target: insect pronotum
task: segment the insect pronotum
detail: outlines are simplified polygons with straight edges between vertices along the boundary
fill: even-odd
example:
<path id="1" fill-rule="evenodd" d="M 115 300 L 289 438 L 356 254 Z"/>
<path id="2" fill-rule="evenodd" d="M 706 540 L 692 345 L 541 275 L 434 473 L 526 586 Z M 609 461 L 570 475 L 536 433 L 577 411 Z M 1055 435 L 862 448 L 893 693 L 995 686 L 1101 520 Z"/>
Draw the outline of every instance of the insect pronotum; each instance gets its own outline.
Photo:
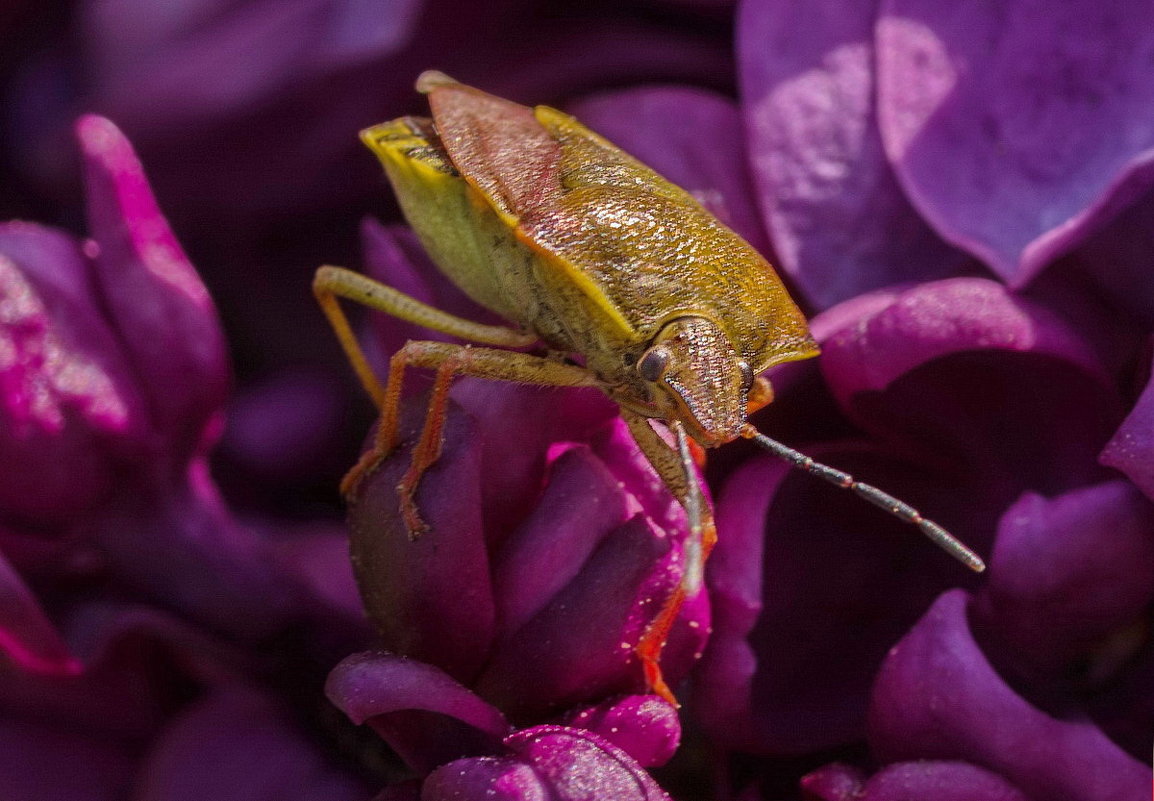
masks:
<path id="1" fill-rule="evenodd" d="M 765 436 L 746 421 L 749 413 L 772 400 L 772 390 L 761 374 L 775 364 L 817 355 L 804 317 L 767 261 L 685 192 L 565 114 L 546 106 L 528 108 L 460 84 L 438 72 L 425 72 L 416 87 L 428 96 L 433 118 L 404 117 L 365 130 L 361 138 L 380 158 L 406 217 L 436 265 L 471 298 L 511 322 L 511 326 L 484 325 L 446 313 L 350 270 L 328 266 L 318 269 L 313 289 L 360 379 L 382 413 L 375 444 L 341 484 L 346 494 L 394 448 L 403 373 L 410 366 L 437 370 L 424 428 L 398 490 L 405 524 L 414 539 L 426 530 L 413 498 L 422 473 L 439 457 L 446 394 L 453 375 L 463 374 L 540 385 L 597 387 L 615 400 L 640 449 L 687 512 L 691 530 L 681 583 L 635 647 L 650 688 L 676 703 L 658 668 L 661 649 L 685 597 L 700 589 L 704 562 L 716 537 L 710 509 L 702 500 L 692 462 L 691 441 L 710 448 L 743 436 L 797 468 L 849 490 L 912 525 L 974 571 L 984 570 L 983 560 L 938 525 L 894 497 Z M 411 340 L 391 358 L 387 383 L 383 387 L 366 360 L 338 300 L 344 298 L 489 348 Z M 675 435 L 676 447 L 670 447 L 649 422 L 663 421 Z M 540 344 L 546 356 L 500 349 Z M 582 367 L 556 354 L 578 354 Z"/>

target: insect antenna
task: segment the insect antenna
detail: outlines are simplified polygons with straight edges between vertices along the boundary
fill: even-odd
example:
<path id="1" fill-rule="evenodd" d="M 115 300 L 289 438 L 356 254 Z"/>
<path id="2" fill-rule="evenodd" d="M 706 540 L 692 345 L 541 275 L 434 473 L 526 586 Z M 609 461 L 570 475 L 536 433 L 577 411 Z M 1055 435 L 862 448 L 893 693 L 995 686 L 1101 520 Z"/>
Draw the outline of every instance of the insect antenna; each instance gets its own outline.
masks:
<path id="1" fill-rule="evenodd" d="M 979 556 L 938 524 L 922 516 L 920 512 L 908 504 L 873 486 L 856 480 L 852 475 L 816 461 L 810 457 L 763 434 L 747 423 L 742 430 L 742 436 L 755 442 L 762 448 L 796 468 L 850 491 L 901 520 L 916 526 L 923 534 L 953 557 L 974 571 L 981 572 L 985 570 L 985 564 Z"/>

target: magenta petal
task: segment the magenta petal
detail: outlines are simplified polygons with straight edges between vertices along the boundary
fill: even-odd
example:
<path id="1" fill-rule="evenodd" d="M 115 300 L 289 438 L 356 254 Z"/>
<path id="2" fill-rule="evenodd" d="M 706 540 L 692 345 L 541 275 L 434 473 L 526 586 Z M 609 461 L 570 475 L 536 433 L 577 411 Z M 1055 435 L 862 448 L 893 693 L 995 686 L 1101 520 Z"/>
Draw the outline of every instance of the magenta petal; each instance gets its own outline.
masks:
<path id="1" fill-rule="evenodd" d="M 422 476 L 415 495 L 416 506 L 429 530 L 412 539 L 399 512 L 398 486 L 412 459 L 411 448 L 401 447 L 363 480 L 351 503 L 349 514 L 351 556 L 366 611 L 380 632 L 385 649 L 433 664 L 467 684 L 490 655 L 495 627 L 495 608 L 482 518 L 480 438 L 472 421 L 454 405 L 450 405 L 444 427 L 444 447 L 437 461 Z M 422 399 L 407 407 L 402 429 L 409 443 L 415 443 L 426 406 Z"/>
<path id="2" fill-rule="evenodd" d="M 1094 724 L 1081 720 L 1061 720 L 1050 717 L 1015 694 L 995 672 L 974 641 L 966 619 L 967 594 L 959 589 L 943 594 L 920 621 L 890 653 L 876 679 L 870 713 L 870 746 L 881 760 L 957 759 L 983 766 L 1007 778 L 1030 797 L 1070 801 L 1140 801 L 1148 796 L 1152 780 L 1150 769 L 1111 742 Z"/>
<path id="3" fill-rule="evenodd" d="M 511 758 L 499 757 L 478 757 L 459 760 L 440 767 L 429 775 L 421 789 L 421 801 L 531 801 L 550 801 L 554 798 L 546 784 L 531 766 Z"/>
<path id="4" fill-rule="evenodd" d="M 639 514 L 610 533 L 593 552 L 581 571 L 542 611 L 504 641 L 478 681 L 476 690 L 516 719 L 538 717 L 584 699 L 634 689 L 639 682 L 641 669 L 635 665 L 634 649 L 653 612 L 672 589 L 675 575 L 654 568 L 672 550 L 667 538 Z"/>
<path id="5" fill-rule="evenodd" d="M 879 122 L 887 153 L 914 204 L 946 239 L 975 254 L 1012 285 L 1023 286 L 1054 258 L 1070 250 L 1127 204 L 1154 179 L 1154 106 L 1148 101 L 1154 85 L 1149 65 L 1154 56 L 1154 33 L 1148 8 L 1139 3 L 1108 4 L 1073 2 L 1057 7 L 1045 2 L 1016 3 L 1007 8 L 974 4 L 961 9 L 928 0 L 886 0 L 877 27 Z"/>
<path id="6" fill-rule="evenodd" d="M 44 526 L 67 521 L 104 498 L 117 480 L 118 459 L 136 452 L 146 437 L 145 411 L 130 367 L 125 361 L 116 332 L 111 329 L 91 293 L 91 266 L 71 236 L 37 225 L 17 222 L 0 225 L 0 375 L 0 458 L 5 478 L 0 484 L 0 505 L 10 517 L 25 517 L 32 526 Z"/>
<path id="7" fill-rule="evenodd" d="M 737 105 L 724 96 L 699 89 L 678 88 L 643 88 L 596 95 L 583 99 L 566 109 L 583 123 L 697 198 L 704 206 L 763 253 L 768 253 L 768 243 L 762 226 L 749 176 L 741 117 Z"/>
<path id="8" fill-rule="evenodd" d="M 680 742 L 681 728 L 677 710 L 660 697 L 652 695 L 633 695 L 606 701 L 568 716 L 567 725 L 583 728 L 592 731 L 626 752 L 643 767 L 653 767 L 663 765 L 672 757 Z"/>
<path id="9" fill-rule="evenodd" d="M 753 172 L 769 231 L 783 268 L 817 307 L 823 308 L 866 290 L 908 280 L 937 278 L 956 273 L 966 257 L 946 244 L 925 224 L 904 196 L 885 157 L 875 121 L 873 62 L 873 3 L 849 5 L 832 0 L 796 3 L 761 0 L 742 4 L 737 28 L 742 92 Z"/>
<path id="10" fill-rule="evenodd" d="M 0 717 L 0 797 L 25 801 L 122 801 L 126 787 L 131 785 L 138 758 L 134 742 L 76 728 L 56 725 L 39 718 L 18 718 L 7 715 Z"/>
<path id="11" fill-rule="evenodd" d="M 292 606 L 294 587 L 277 567 L 271 547 L 260 532 L 234 519 L 208 473 L 208 464 L 196 458 L 177 485 L 123 492 L 92 525 L 106 558 L 122 580 L 164 605 L 175 606 L 189 617 L 244 638 L 266 636 L 284 624 Z"/>
<path id="12" fill-rule="evenodd" d="M 330 674 L 325 690 L 328 698 L 357 724 L 368 723 L 416 770 L 426 772 L 441 764 L 463 756 L 498 752 L 500 739 L 510 730 L 502 713 L 434 666 L 383 652 L 365 652 L 345 658 Z"/>
<path id="13" fill-rule="evenodd" d="M 860 795 L 854 797 L 859 801 L 913 801 L 917 799 L 932 799 L 936 801 L 1032 801 L 1020 791 L 1000 776 L 982 768 L 962 762 L 927 761 L 897 763 L 886 766 L 869 779 Z"/>
<path id="14" fill-rule="evenodd" d="M 1126 481 L 1115 482 L 1079 489 L 1053 499 L 1027 494 L 1006 512 L 1001 521 L 990 564 L 989 579 L 977 596 L 972 612 L 984 635 L 992 635 L 1019 676 L 1030 683 L 1072 674 L 1076 666 L 1087 665 L 1094 674 L 1094 651 L 1115 632 L 1135 622 L 1154 597 L 1154 506 Z M 1109 677 L 1090 675 L 1090 680 L 1103 681 Z M 1094 591 L 1108 586 L 1109 592 Z"/>
<path id="15" fill-rule="evenodd" d="M 619 479 L 585 446 L 575 446 L 562 454 L 549 468 L 548 483 L 532 513 L 503 544 L 494 561 L 493 576 L 499 624 L 503 632 L 515 632 L 546 605 L 551 598 L 577 575 L 585 561 L 603 538 L 631 516 Z"/>
<path id="16" fill-rule="evenodd" d="M 204 443 L 207 423 L 220 412 L 229 384 L 228 358 L 222 331 L 211 299 L 158 207 L 141 166 L 129 142 L 110 120 L 86 115 L 76 125 L 85 164 L 89 231 L 97 246 L 97 275 L 110 315 L 149 399 L 153 424 L 169 441 L 166 451 L 175 449 L 174 461 Z"/>
<path id="17" fill-rule="evenodd" d="M 936 358 L 965 351 L 986 350 L 1036 353 L 1060 358 L 1105 381 L 1106 375 L 1089 342 L 1070 324 L 1044 306 L 1015 295 L 996 282 L 983 279 L 960 278 L 874 293 L 851 300 L 814 321 L 814 330 L 823 348 L 821 370 L 842 406 L 849 406 L 850 395 L 885 389 L 893 380 Z"/>
<path id="18" fill-rule="evenodd" d="M 51 675 L 74 675 L 81 670 L 81 665 L 71 653 L 32 592 L 0 553 L 0 650 L 18 667 L 23 670 Z"/>
<path id="19" fill-rule="evenodd" d="M 613 799 L 617 801 L 668 801 L 668 797 L 645 771 L 623 751 L 590 732 L 559 726 L 540 726 L 510 735 L 506 740 L 506 746 L 520 759 L 529 763 L 549 787 L 554 801 L 591 801 L 595 799 Z"/>
<path id="20" fill-rule="evenodd" d="M 1100 457 L 1102 464 L 1118 469 L 1129 477 L 1132 482 L 1150 498 L 1154 500 L 1154 377 L 1152 377 L 1131 411 L 1103 450 Z"/>
<path id="21" fill-rule="evenodd" d="M 330 763 L 298 727 L 290 711 L 250 689 L 236 687 L 217 690 L 181 711 L 155 741 L 143 767 L 132 797 L 141 801 L 198 801 L 207 797 L 223 801 L 261 801 L 272 798 L 294 801 L 322 798 L 331 801 L 360 801 L 368 796 L 368 787 Z"/>
<path id="22" fill-rule="evenodd" d="M 802 777 L 799 783 L 807 801 L 858 801 L 867 778 L 860 769 L 840 763 L 831 763 Z"/>

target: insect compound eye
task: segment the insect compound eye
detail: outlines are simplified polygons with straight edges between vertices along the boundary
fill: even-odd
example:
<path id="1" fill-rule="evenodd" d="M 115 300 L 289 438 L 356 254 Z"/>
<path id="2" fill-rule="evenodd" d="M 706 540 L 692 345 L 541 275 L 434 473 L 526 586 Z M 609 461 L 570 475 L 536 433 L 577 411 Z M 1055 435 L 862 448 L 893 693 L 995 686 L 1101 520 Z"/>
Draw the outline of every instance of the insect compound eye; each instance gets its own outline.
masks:
<path id="1" fill-rule="evenodd" d="M 754 381 L 755 377 L 752 369 L 748 362 L 740 360 L 738 364 L 742 377 L 742 386 L 745 391 L 748 391 L 751 387 Z"/>
<path id="2" fill-rule="evenodd" d="M 637 363 L 637 371 L 644 380 L 651 382 L 657 382 L 665 372 L 670 362 L 670 354 L 667 349 L 660 347 L 655 347 L 646 352 Z"/>

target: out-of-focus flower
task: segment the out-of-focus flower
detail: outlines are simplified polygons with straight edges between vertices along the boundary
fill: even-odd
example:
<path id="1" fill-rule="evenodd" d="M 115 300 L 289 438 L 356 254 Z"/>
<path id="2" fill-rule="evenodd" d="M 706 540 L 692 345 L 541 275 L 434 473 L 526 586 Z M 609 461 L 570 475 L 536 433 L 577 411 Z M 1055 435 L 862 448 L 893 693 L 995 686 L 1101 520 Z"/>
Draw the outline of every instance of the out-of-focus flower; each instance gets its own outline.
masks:
<path id="1" fill-rule="evenodd" d="M 420 781 L 420 798 L 429 801 L 492 798 L 526 801 L 544 797 L 576 801 L 595 797 L 643 801 L 669 799 L 642 767 L 665 762 L 676 746 L 679 732 L 676 712 L 657 697 L 627 696 L 572 714 L 571 725 L 539 725 L 513 732 L 501 712 L 431 665 L 383 653 L 366 653 L 348 658 L 332 672 L 328 685 L 328 696 L 356 722 L 369 724 L 387 740 L 416 771 L 429 774 Z M 391 798 L 417 798 L 416 783 L 390 787 Z"/>
<path id="2" fill-rule="evenodd" d="M 160 214 L 132 148 L 109 120 L 86 116 L 76 128 L 86 168 L 91 239 L 81 242 L 62 232 L 25 222 L 0 225 L 0 456 L 6 475 L 0 495 L 0 649 L 6 657 L 0 667 L 0 796 L 36 799 L 182 798 L 210 787 L 217 798 L 289 797 L 364 798 L 362 779 L 318 748 L 320 676 L 333 659 L 366 641 L 341 535 L 315 525 L 300 533 L 241 523 L 221 500 L 206 463 L 216 437 L 229 379 L 222 332 L 205 288 Z M 303 712 L 283 687 L 295 681 L 315 689 Z"/>
<path id="3" fill-rule="evenodd" d="M 61 232 L 28 223 L 9 223 L 0 228 L 0 265 L 3 269 L 4 421 L 0 452 L 8 474 L 0 504 L 11 538 L 91 542 L 99 561 L 131 586 L 224 630 L 270 631 L 283 622 L 288 602 L 258 535 L 231 519 L 207 473 L 207 451 L 218 435 L 229 376 L 223 338 L 210 298 L 159 212 L 131 146 L 108 120 L 87 116 L 76 128 L 86 168 L 90 239 L 82 243 Z M 174 558 L 182 567 L 176 574 L 170 568 Z"/>

